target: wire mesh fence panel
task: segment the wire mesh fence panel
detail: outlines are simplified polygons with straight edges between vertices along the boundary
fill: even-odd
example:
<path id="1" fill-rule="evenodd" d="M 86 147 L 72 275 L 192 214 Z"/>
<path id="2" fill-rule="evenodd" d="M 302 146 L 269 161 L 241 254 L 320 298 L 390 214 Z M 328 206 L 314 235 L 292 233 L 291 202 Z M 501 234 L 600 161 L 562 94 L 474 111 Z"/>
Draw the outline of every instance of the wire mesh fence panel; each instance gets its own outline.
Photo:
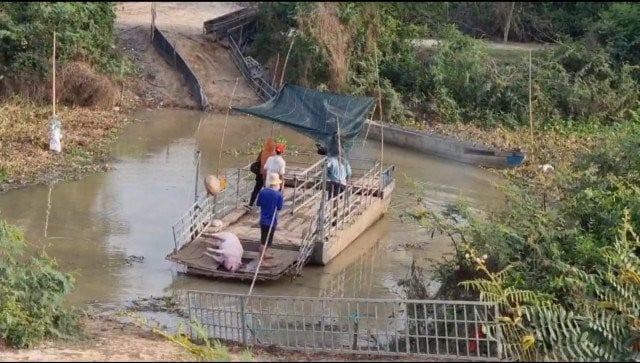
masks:
<path id="1" fill-rule="evenodd" d="M 251 345 L 274 345 L 284 348 L 308 351 L 323 351 L 341 353 L 412 355 L 474 359 L 479 360 L 499 360 L 501 353 L 499 341 L 484 332 L 496 323 L 496 306 L 490 303 L 463 301 L 361 299 L 268 296 L 251 296 L 193 291 L 188 291 L 189 315 L 203 325 L 211 338 L 240 342 Z"/>
<path id="2" fill-rule="evenodd" d="M 190 90 L 200 108 L 204 110 L 208 108 L 209 104 L 200 82 L 194 73 L 188 65 L 182 56 L 175 48 L 175 42 L 173 45 L 160 30 L 153 25 L 153 33 L 152 42 L 153 44 L 167 62 L 171 64 L 183 75 Z"/>

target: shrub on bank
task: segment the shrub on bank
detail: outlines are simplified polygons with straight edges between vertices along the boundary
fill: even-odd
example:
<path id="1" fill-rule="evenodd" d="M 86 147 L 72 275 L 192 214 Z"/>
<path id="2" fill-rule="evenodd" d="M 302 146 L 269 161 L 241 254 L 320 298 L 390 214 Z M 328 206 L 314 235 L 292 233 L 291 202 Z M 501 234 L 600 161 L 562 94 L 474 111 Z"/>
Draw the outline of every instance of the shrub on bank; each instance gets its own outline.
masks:
<path id="1" fill-rule="evenodd" d="M 609 123 L 631 119 L 640 109 L 640 85 L 634 80 L 634 73 L 638 67 L 625 64 L 618 67 L 603 48 L 589 49 L 582 43 L 568 41 L 547 50 L 538 51 L 532 61 L 532 104 L 535 121 L 539 124 L 578 123 L 590 120 Z M 429 60 L 430 94 L 434 95 L 437 112 L 446 122 L 464 121 L 486 126 L 505 125 L 510 127 L 529 123 L 529 58 L 522 57 L 517 61 L 502 63 L 492 60 L 479 42 L 464 35 L 454 28 L 448 27 L 443 31 L 441 42 Z"/>
<path id="2" fill-rule="evenodd" d="M 599 358 L 606 360 L 630 360 L 640 349 L 640 326 L 637 319 L 640 314 L 640 241 L 635 231 L 640 230 L 640 177 L 637 170 L 640 165 L 640 125 L 629 122 L 602 136 L 603 140 L 591 150 L 580 155 L 570 169 L 558 168 L 552 174 L 542 173 L 525 184 L 515 179 L 506 187 L 506 203 L 495 212 L 479 215 L 463 204 L 451 206 L 442 214 L 421 209 L 409 213 L 410 217 L 430 227 L 439 229 L 449 235 L 455 246 L 455 257 L 439 266 L 439 274 L 449 298 L 475 298 L 500 303 L 500 329 L 514 358 L 525 360 L 587 360 Z"/>
<path id="3" fill-rule="evenodd" d="M 44 254 L 39 257 L 26 258 L 22 255 L 26 244 L 22 233 L 4 221 L 0 221 L 0 339 L 15 347 L 25 347 L 30 346 L 46 338 L 66 338 L 74 336 L 78 331 L 80 314 L 64 306 L 64 299 L 66 295 L 73 287 L 74 281 L 73 276 L 59 271 L 55 262 Z"/>
<path id="4" fill-rule="evenodd" d="M 51 84 L 42 80 L 49 80 L 52 69 L 53 33 L 56 32 L 56 62 L 63 70 L 66 63 L 77 62 L 87 64 L 94 72 L 120 76 L 129 73 L 133 70 L 132 63 L 119 55 L 116 49 L 114 23 L 116 18 L 114 9 L 115 3 L 109 2 L 96 3 L 84 2 L 2 2 L 0 6 L 0 96 L 11 96 L 15 94 L 21 94 L 33 100 L 49 100 Z M 86 88 L 83 93 L 92 93 L 92 89 Z"/>

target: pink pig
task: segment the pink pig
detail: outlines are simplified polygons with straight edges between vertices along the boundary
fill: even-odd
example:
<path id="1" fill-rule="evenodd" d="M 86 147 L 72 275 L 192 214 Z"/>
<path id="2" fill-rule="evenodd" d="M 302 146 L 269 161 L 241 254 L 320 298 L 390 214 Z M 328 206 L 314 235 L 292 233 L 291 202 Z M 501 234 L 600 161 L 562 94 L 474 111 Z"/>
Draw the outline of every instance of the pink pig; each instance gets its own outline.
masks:
<path id="1" fill-rule="evenodd" d="M 206 255 L 212 257 L 217 262 L 223 265 L 225 269 L 231 272 L 235 272 L 242 264 L 243 247 L 238 238 L 234 233 L 228 232 L 221 232 L 208 235 L 216 240 L 208 242 L 211 245 L 217 248 L 207 247 Z"/>

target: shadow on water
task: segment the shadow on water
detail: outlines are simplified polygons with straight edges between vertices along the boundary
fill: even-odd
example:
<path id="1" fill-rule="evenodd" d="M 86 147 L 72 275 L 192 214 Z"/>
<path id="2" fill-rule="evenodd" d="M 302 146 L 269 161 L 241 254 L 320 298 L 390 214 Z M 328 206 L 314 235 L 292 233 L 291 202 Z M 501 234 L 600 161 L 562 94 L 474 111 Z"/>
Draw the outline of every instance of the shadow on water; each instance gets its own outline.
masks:
<path id="1" fill-rule="evenodd" d="M 225 116 L 180 110 L 148 110 L 133 115 L 139 120 L 125 128 L 114 148 L 114 170 L 88 176 L 80 180 L 10 191 L 0 196 L 1 217 L 22 228 L 33 252 L 46 248 L 47 253 L 56 259 L 64 270 L 76 272 L 78 286 L 71 297 L 71 303 L 82 304 L 92 302 L 117 303 L 143 296 L 166 294 L 178 289 L 196 289 L 237 293 L 247 293 L 249 284 L 203 279 L 177 273 L 178 267 L 164 259 L 173 247 L 171 225 L 193 201 L 195 177 L 194 150 L 202 151 L 201 176 L 216 173 Z M 497 204 L 499 193 L 492 185 L 499 177 L 478 168 L 422 155 L 385 144 L 384 162 L 396 164 L 397 178 L 391 210 L 326 267 L 305 267 L 304 276 L 292 282 L 288 279 L 257 285 L 254 294 L 348 297 L 394 297 L 393 282 L 405 276 L 414 256 L 425 265 L 428 257 L 437 259 L 451 251 L 450 243 L 443 237 L 431 239 L 417 226 L 399 221 L 398 212 L 411 203 L 411 182 L 402 175 L 426 183 L 428 188 L 427 199 L 435 206 L 464 197 L 481 210 Z M 230 116 L 224 138 L 224 150 L 231 148 L 242 150 L 271 133 L 272 123 L 244 116 Z M 284 127 L 275 126 L 273 137 L 283 135 L 289 143 L 307 150 L 313 149 L 313 141 Z M 252 162 L 256 155 L 222 153 L 221 170 Z M 355 146 L 353 157 L 380 156 L 380 143 L 367 140 L 365 147 Z M 304 162 L 309 156 L 288 154 L 286 160 Z"/>

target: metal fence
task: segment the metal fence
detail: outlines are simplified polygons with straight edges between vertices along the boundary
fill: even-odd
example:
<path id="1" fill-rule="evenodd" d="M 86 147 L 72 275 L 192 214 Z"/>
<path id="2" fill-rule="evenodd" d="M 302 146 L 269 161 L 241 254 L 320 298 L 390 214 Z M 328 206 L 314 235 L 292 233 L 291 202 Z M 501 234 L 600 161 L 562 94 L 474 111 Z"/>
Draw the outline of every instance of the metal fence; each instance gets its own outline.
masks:
<path id="1" fill-rule="evenodd" d="M 227 32 L 231 29 L 248 25 L 254 21 L 256 16 L 256 9 L 250 7 L 244 8 L 238 10 L 204 22 L 203 27 L 203 34 L 213 34 L 217 40 L 227 35 Z"/>
<path id="2" fill-rule="evenodd" d="M 188 314 L 190 318 L 201 323 L 208 338 L 238 342 L 248 345 L 277 346 L 282 348 L 309 351 L 387 355 L 406 355 L 454 359 L 499 360 L 503 357 L 499 335 L 481 333 L 490 331 L 497 323 L 497 305 L 490 303 L 463 301 L 366 299 L 325 298 L 270 296 L 252 296 L 195 291 L 187 291 Z"/>
<path id="3" fill-rule="evenodd" d="M 232 34 L 228 34 L 229 45 L 229 49 L 232 59 L 239 70 L 240 70 L 250 87 L 252 87 L 263 101 L 267 101 L 277 94 L 277 90 L 273 88 L 269 82 L 265 80 L 263 74 L 256 76 L 255 72 L 252 74 L 250 66 L 244 56 Z"/>
<path id="4" fill-rule="evenodd" d="M 173 45 L 162 32 L 156 27 L 152 25 L 152 43 L 154 46 L 168 63 L 172 64 L 183 76 L 191 92 L 202 111 L 208 109 L 209 105 L 208 101 L 200 82 L 194 73 L 188 65 L 180 53 L 176 49 L 176 45 L 174 41 Z"/>

